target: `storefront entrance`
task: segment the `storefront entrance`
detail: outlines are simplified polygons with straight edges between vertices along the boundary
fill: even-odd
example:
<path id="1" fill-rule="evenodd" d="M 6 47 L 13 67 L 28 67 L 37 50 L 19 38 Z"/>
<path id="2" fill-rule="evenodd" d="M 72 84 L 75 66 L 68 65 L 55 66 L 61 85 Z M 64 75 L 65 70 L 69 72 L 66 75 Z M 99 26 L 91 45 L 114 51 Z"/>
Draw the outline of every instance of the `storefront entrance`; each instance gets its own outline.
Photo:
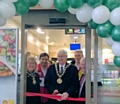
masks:
<path id="1" fill-rule="evenodd" d="M 83 24 L 77 21 L 76 17 L 67 12 L 62 13 L 58 12 L 55 10 L 34 10 L 30 11 L 26 14 L 22 16 L 22 28 L 21 35 L 22 33 L 21 40 L 21 55 L 22 53 L 21 60 L 21 69 L 26 69 L 26 63 L 27 51 L 26 52 L 27 45 L 27 30 L 30 29 L 34 29 L 38 27 L 40 27 L 48 29 L 57 29 L 74 28 L 85 28 L 85 49 L 86 67 L 86 104 L 110 104 L 108 103 L 101 103 L 100 98 L 101 98 L 100 96 L 98 100 L 98 81 L 98 80 L 102 81 L 101 78 L 101 73 L 98 73 L 98 47 L 98 37 L 94 31 L 89 28 L 88 27 L 86 24 Z M 21 79 L 20 86 L 21 90 L 20 97 L 20 104 L 25 104 L 25 95 L 24 97 L 26 90 L 26 70 L 21 70 Z M 50 18 L 54 19 L 56 18 L 61 19 L 61 22 L 56 20 L 56 22 L 51 20 Z M 91 80 L 94 82 L 91 88 Z M 91 60 L 92 57 L 93 59 L 93 65 L 92 65 Z M 94 66 L 93 70 L 91 70 L 91 66 L 93 66 Z M 94 98 L 91 98 L 91 94 L 92 96 Z M 99 91 L 102 91 L 101 88 Z M 90 55 L 93 54 L 93 56 Z M 99 54 L 100 56 L 100 53 Z"/>

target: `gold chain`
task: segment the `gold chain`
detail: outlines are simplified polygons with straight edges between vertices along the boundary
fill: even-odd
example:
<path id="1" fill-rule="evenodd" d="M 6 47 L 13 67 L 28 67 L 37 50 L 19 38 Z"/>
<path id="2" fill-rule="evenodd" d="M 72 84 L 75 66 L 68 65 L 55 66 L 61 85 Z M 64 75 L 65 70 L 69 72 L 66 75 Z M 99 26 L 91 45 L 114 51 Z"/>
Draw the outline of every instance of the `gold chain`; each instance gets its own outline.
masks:
<path id="1" fill-rule="evenodd" d="M 60 78 L 65 74 L 66 70 L 71 64 L 68 64 L 64 69 L 62 74 L 59 74 L 57 66 L 57 63 L 55 63 L 55 67 L 57 76 Z"/>
<path id="2" fill-rule="evenodd" d="M 31 75 L 31 74 L 27 72 L 28 75 L 32 77 L 33 84 L 36 84 L 35 75 L 36 74 Z"/>

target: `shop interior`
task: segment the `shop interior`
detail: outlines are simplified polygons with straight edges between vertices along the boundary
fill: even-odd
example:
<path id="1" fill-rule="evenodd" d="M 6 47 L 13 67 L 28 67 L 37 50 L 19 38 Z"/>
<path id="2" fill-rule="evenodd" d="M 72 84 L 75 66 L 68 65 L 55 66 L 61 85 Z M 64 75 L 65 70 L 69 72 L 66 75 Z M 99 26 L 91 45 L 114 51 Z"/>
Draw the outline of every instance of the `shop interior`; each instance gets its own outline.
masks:
<path id="1" fill-rule="evenodd" d="M 29 29 L 27 33 L 27 56 L 33 56 L 35 57 L 37 62 L 39 62 L 38 58 L 41 52 L 47 52 L 50 56 L 50 60 L 54 63 L 56 60 L 56 53 L 59 49 L 63 49 L 67 50 L 68 54 L 68 62 L 72 62 L 70 61 L 74 59 L 74 53 L 75 49 L 71 49 L 70 45 L 78 44 L 80 49 L 83 50 L 84 55 L 85 57 L 85 31 L 84 29 L 76 28 L 70 29 L 72 28 L 62 29 L 45 29 L 41 27 L 37 27 L 36 29 Z M 98 73 L 98 79 L 100 77 L 102 81 L 105 85 L 109 85 L 109 84 L 113 83 L 114 80 L 119 78 L 119 72 L 118 68 L 114 65 L 113 60 L 114 55 L 113 54 L 110 47 L 104 42 L 104 39 L 100 38 L 99 37 L 98 46 L 98 60 L 99 68 L 97 69 L 103 69 L 100 71 L 100 75 Z M 4 27 L 15 27 L 19 28 L 19 57 L 18 55 L 19 63 L 19 67 L 18 74 L 20 74 L 20 70 L 21 70 L 20 66 L 21 62 L 21 25 L 21 17 L 19 16 L 14 16 L 14 17 L 9 19 Z M 91 54 L 91 59 L 95 58 L 94 57 L 94 36 L 92 36 L 92 40 L 91 47 L 92 47 Z M 94 71 L 91 71 L 91 79 L 92 79 Z M 76 30 L 76 33 L 74 33 L 74 30 Z M 93 34 L 93 31 L 92 32 Z M 80 32 L 82 33 L 79 33 Z M 93 66 L 94 68 L 94 65 Z"/>

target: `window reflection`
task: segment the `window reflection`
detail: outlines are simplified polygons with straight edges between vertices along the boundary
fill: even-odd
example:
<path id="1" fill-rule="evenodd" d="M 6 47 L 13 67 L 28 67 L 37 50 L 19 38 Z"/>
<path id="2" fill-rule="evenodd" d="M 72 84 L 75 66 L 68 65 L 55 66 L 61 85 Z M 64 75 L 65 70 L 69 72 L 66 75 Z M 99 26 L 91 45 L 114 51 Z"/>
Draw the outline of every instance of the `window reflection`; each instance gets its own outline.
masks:
<path id="1" fill-rule="evenodd" d="M 102 86 L 100 87 L 98 87 L 98 103 L 96 104 L 120 104 L 120 98 L 119 100 L 120 94 L 120 69 L 114 65 L 113 60 L 114 56 L 111 50 L 111 46 L 110 48 L 104 41 L 104 39 L 100 39 L 99 37 L 98 41 L 99 39 L 98 44 L 98 61 L 99 67 L 98 65 L 98 70 L 100 70 Z M 98 74 L 98 78 L 99 80 L 99 76 Z"/>

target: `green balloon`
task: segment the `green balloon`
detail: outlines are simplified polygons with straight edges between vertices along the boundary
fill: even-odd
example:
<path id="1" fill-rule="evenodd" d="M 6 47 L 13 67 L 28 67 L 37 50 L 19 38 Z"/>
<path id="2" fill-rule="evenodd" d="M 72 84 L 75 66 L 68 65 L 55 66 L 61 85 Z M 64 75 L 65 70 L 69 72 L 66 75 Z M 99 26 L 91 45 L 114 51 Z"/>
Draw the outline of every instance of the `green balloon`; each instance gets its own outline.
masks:
<path id="1" fill-rule="evenodd" d="M 111 34 L 113 40 L 117 42 L 120 42 L 120 25 L 115 27 L 114 27 Z"/>
<path id="2" fill-rule="evenodd" d="M 88 22 L 88 27 L 92 29 L 96 29 L 98 25 L 99 24 L 97 24 L 92 20 Z"/>
<path id="3" fill-rule="evenodd" d="M 36 6 L 38 4 L 39 0 L 23 0 L 25 4 L 29 5 L 31 7 Z"/>
<path id="4" fill-rule="evenodd" d="M 86 0 L 87 4 L 92 7 L 96 7 L 102 4 L 103 0 Z"/>
<path id="5" fill-rule="evenodd" d="M 82 0 L 68 0 L 69 5 L 73 8 L 77 8 L 81 7 L 84 3 L 84 1 Z"/>
<path id="6" fill-rule="evenodd" d="M 86 0 L 81 0 L 85 3 L 86 3 Z"/>
<path id="7" fill-rule="evenodd" d="M 114 64 L 118 67 L 120 67 L 120 56 L 115 56 L 114 59 Z"/>
<path id="8" fill-rule="evenodd" d="M 103 6 L 104 5 L 109 8 L 110 12 L 111 11 L 117 7 L 119 7 L 120 3 L 120 1 L 118 0 L 104 0 L 103 2 Z"/>
<path id="9" fill-rule="evenodd" d="M 29 11 L 29 6 L 24 3 L 23 0 L 18 0 L 18 1 L 14 3 L 16 10 L 16 14 L 20 15 L 25 14 Z"/>
<path id="10" fill-rule="evenodd" d="M 99 36 L 103 38 L 109 37 L 111 34 L 111 32 L 114 26 L 108 21 L 106 23 L 98 25 L 96 31 Z"/>
<path id="11" fill-rule="evenodd" d="M 54 5 L 57 10 L 61 12 L 64 12 L 68 10 L 69 6 L 69 4 L 67 0 L 54 0 Z"/>

